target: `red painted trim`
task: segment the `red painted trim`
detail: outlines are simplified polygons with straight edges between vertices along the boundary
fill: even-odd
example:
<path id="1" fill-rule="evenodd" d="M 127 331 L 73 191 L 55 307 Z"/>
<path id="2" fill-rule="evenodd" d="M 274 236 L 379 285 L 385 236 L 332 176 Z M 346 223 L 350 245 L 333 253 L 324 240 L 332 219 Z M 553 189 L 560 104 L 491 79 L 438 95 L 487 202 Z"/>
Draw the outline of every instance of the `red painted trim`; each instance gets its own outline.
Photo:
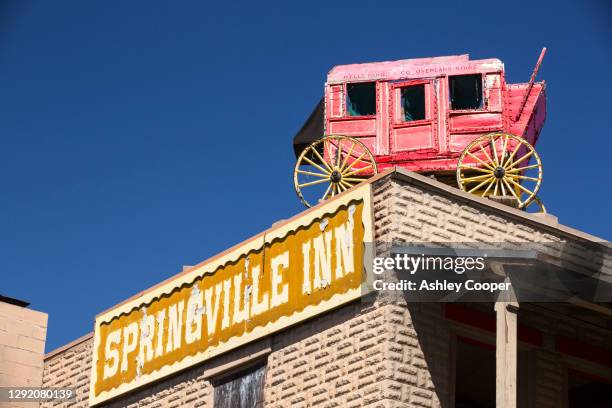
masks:
<path id="1" fill-rule="evenodd" d="M 403 121 L 395 123 L 393 123 L 393 128 L 395 129 L 399 128 L 414 127 L 412 126 L 427 125 L 432 124 L 433 120 L 431 119 L 421 119 L 423 120 L 407 121 Z"/>
<path id="2" fill-rule="evenodd" d="M 583 342 L 565 337 L 561 336 L 557 336 L 555 347 L 556 351 L 575 357 L 586 360 L 609 367 L 612 367 L 612 352 L 603 348 Z"/>
<path id="3" fill-rule="evenodd" d="M 493 333 L 496 331 L 496 322 L 495 317 L 486 314 L 457 304 L 445 304 L 445 317 L 448 319 Z M 541 331 L 519 324 L 518 325 L 518 340 L 521 342 L 530 344 L 536 346 L 542 346 L 543 342 Z"/>
<path id="4" fill-rule="evenodd" d="M 571 368 L 569 368 L 568 371 L 570 373 L 583 378 L 602 383 L 604 383 L 612 385 L 612 378 L 600 377 L 602 376 L 595 375 L 581 371 Z"/>
<path id="5" fill-rule="evenodd" d="M 479 311 L 473 310 L 466 307 L 455 304 L 445 304 L 445 317 L 456 322 L 469 325 L 480 329 L 494 333 L 496 328 L 496 323 L 495 318 Z"/>
<path id="6" fill-rule="evenodd" d="M 462 342 L 468 344 L 476 346 L 480 348 L 485 349 L 492 351 L 495 351 L 495 345 L 484 342 L 467 337 L 463 336 L 457 336 L 457 339 Z"/>
<path id="7" fill-rule="evenodd" d="M 378 115 L 367 115 L 363 116 L 346 116 L 329 118 L 330 122 L 342 121 L 359 120 L 367 120 L 376 119 Z"/>
<path id="8" fill-rule="evenodd" d="M 392 89 L 401 88 L 409 86 L 423 84 L 432 83 L 432 79 L 421 79 L 419 80 L 409 80 L 398 82 L 393 82 L 392 85 Z"/>

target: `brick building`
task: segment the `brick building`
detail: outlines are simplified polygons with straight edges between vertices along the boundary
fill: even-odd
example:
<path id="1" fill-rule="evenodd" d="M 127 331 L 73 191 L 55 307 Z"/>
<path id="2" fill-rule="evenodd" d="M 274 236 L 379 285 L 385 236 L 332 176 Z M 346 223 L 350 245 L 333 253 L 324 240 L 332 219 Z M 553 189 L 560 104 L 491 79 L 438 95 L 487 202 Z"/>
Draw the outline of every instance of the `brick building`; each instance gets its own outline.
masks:
<path id="1" fill-rule="evenodd" d="M 43 364 L 48 314 L 28 308 L 29 303 L 0 295 L 0 387 L 41 387 L 43 374 Z M 0 401 L 0 406 L 10 408 L 39 406 L 31 402 Z"/>
<path id="2" fill-rule="evenodd" d="M 201 338 L 184 338 L 163 332 L 165 314 L 177 309 L 152 309 L 155 304 L 185 291 L 185 333 L 198 325 L 192 321 L 198 303 L 188 303 L 198 296 L 197 281 L 205 297 L 211 292 L 224 311 L 247 304 L 246 298 L 256 290 L 251 305 L 269 294 L 267 314 L 284 292 L 291 299 L 293 293 L 290 281 L 275 280 L 268 292 L 246 284 L 244 304 L 237 288 L 235 304 L 230 302 L 230 278 L 217 284 L 220 291 L 227 282 L 227 299 L 204 284 L 224 272 L 218 265 L 240 265 L 241 253 L 257 251 L 259 239 L 265 254 L 299 232 L 308 232 L 306 221 L 291 219 L 215 258 L 184 272 L 97 316 L 95 332 L 45 355 L 43 386 L 76 387 L 77 399 L 71 402 L 42 403 L 47 406 L 205 407 L 237 407 L 239 393 L 250 406 L 283 407 L 604 407 L 612 400 L 612 311 L 606 303 L 574 300 L 562 303 L 505 301 L 468 303 L 399 301 L 375 294 L 363 296 L 353 291 L 335 295 L 259 322 L 254 314 L 234 328 L 235 314 L 219 312 L 219 321 L 211 320 L 212 305 L 199 304 L 208 321 L 209 332 L 229 330 L 218 342 L 208 339 L 206 352 L 184 346 Z M 325 235 L 323 218 L 337 211 L 347 217 L 362 217 L 366 226 L 362 243 L 373 242 L 376 256 L 389 254 L 391 245 L 404 242 L 561 243 L 568 251 L 547 254 L 550 262 L 565 256 L 564 267 L 599 271 L 598 280 L 609 279 L 603 266 L 610 265 L 609 253 L 599 260 L 585 254 L 580 245 L 601 244 L 602 240 L 558 223 L 553 216 L 533 215 L 471 195 L 419 175 L 396 169 L 379 175 L 366 184 L 297 216 L 316 221 Z M 334 283 L 322 281 L 308 296 L 334 289 Z M 367 205 L 354 209 L 351 199 L 365 192 Z M 153 335 L 147 328 L 148 317 L 159 339 L 157 352 Z M 337 235 L 343 226 L 331 216 L 329 221 Z M 185 348 L 175 349 L 171 338 Z M 369 256 L 357 253 L 356 262 Z M 336 278 L 343 271 L 334 268 Z"/>

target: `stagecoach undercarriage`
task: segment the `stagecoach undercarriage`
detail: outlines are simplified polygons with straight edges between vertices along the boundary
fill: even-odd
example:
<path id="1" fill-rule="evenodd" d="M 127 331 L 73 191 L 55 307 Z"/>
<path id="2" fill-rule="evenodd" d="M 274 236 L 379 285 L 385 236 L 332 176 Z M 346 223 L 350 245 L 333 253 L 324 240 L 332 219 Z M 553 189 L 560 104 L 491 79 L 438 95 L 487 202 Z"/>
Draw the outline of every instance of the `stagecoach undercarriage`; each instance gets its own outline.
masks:
<path id="1" fill-rule="evenodd" d="M 435 179 L 458 188 L 464 191 L 521 209 L 545 213 L 546 209 L 537 196 L 542 180 L 542 166 L 540 158 L 533 146 L 521 137 L 504 133 L 492 133 L 477 138 L 464 149 L 457 159 L 457 168 L 454 173 L 444 172 L 424 173 Z M 345 191 L 378 173 L 378 166 L 372 153 L 359 139 L 331 134 L 313 142 L 301 151 L 294 169 L 294 185 L 297 195 L 304 204 L 309 207 Z"/>

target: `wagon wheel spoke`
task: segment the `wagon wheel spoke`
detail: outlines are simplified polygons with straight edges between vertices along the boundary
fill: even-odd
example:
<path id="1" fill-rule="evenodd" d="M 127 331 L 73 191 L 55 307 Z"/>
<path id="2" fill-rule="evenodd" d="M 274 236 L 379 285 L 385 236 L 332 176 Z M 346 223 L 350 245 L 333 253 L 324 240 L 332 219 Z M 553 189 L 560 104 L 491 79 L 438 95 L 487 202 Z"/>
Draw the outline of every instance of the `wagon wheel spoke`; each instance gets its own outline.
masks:
<path id="1" fill-rule="evenodd" d="M 301 170 L 297 170 L 298 173 L 302 174 L 311 175 L 317 177 L 325 178 L 329 177 L 329 174 L 319 173 L 308 171 Z"/>
<path id="2" fill-rule="evenodd" d="M 523 166 L 525 167 L 516 168 L 509 170 L 509 172 L 514 173 L 520 172 L 525 170 L 538 168 L 539 167 L 542 165 L 538 164 L 533 164 L 535 165 Z"/>
<path id="3" fill-rule="evenodd" d="M 495 166 L 499 166 L 499 161 L 496 148 L 495 145 L 495 136 L 491 136 L 489 141 L 491 148 L 494 161 Z"/>
<path id="4" fill-rule="evenodd" d="M 502 194 L 502 196 L 506 196 L 506 192 L 504 184 L 504 178 L 501 178 L 500 180 L 499 178 L 501 190 Z"/>
<path id="5" fill-rule="evenodd" d="M 351 157 L 352 152 L 355 146 L 355 144 L 351 144 L 350 148 L 349 149 L 348 154 L 346 154 L 345 158 L 341 164 L 340 167 L 340 171 L 342 171 L 346 168 L 345 167 L 347 164 L 349 157 Z"/>
<path id="6" fill-rule="evenodd" d="M 525 180 L 538 181 L 539 179 L 534 177 L 522 176 L 523 175 L 514 174 L 510 174 L 509 177 L 516 179 L 521 179 Z"/>
<path id="7" fill-rule="evenodd" d="M 488 153 L 484 148 L 482 144 L 480 144 L 479 147 L 481 151 L 482 151 L 486 158 L 486 163 L 491 163 L 487 165 L 490 169 L 491 168 L 493 167 L 490 165 L 494 164 L 494 161 Z"/>
<path id="8" fill-rule="evenodd" d="M 486 168 L 484 169 L 473 165 L 465 164 L 461 164 L 460 168 L 465 169 L 467 169 L 481 172 L 486 173 L 490 173 L 490 170 Z"/>
<path id="9" fill-rule="evenodd" d="M 364 144 L 358 140 L 343 136 L 326 136 L 308 146 L 299 156 L 294 171 L 294 185 L 297 195 L 306 206 L 310 206 L 340 194 L 350 189 L 378 171 L 376 163 L 372 154 Z"/>
<path id="10" fill-rule="evenodd" d="M 469 156 L 475 159 L 479 162 L 484 166 L 490 170 L 492 170 L 491 166 L 484 161 L 479 158 L 470 152 L 466 152 Z"/>
<path id="11" fill-rule="evenodd" d="M 546 208 L 541 200 L 536 196 L 537 197 L 534 197 L 532 201 L 524 207 L 525 211 L 533 213 L 540 213 L 547 214 L 547 212 Z M 535 209 L 535 211 L 531 210 Z"/>
<path id="12" fill-rule="evenodd" d="M 329 183 L 327 188 L 321 199 L 321 200 L 325 200 L 329 194 L 331 189 L 333 185 L 332 183 Z"/>
<path id="13" fill-rule="evenodd" d="M 485 190 L 482 192 L 481 197 L 486 197 L 487 195 L 487 194 L 491 188 L 492 187 L 494 186 L 495 182 L 490 182 Z"/>
<path id="14" fill-rule="evenodd" d="M 345 170 L 347 171 L 352 168 L 355 164 L 359 163 L 366 154 L 366 152 L 364 152 L 347 166 Z"/>
<path id="15" fill-rule="evenodd" d="M 489 183 L 493 180 L 493 177 L 489 177 L 467 192 L 472 193 L 473 193 L 486 184 Z"/>
<path id="16" fill-rule="evenodd" d="M 509 195 L 516 199 L 519 208 L 523 208 L 533 200 L 539 189 L 542 178 L 542 168 L 539 156 L 532 146 L 525 140 L 517 136 L 501 133 L 482 136 L 476 139 L 465 148 L 459 158 L 457 168 L 457 183 L 462 190 L 479 195 L 483 197 L 500 195 L 505 196 Z M 525 170 L 534 170 L 538 174 L 530 175 L 524 174 Z M 529 159 L 534 159 L 536 163 L 529 166 Z M 485 144 L 490 148 L 491 154 L 484 148 Z M 520 151 L 522 156 L 516 158 Z"/>
<path id="17" fill-rule="evenodd" d="M 300 188 L 309 186 L 313 185 L 327 182 L 327 180 L 326 179 L 322 179 L 320 180 L 313 181 L 311 182 L 307 182 L 302 184 L 298 184 L 298 185 Z"/>
<path id="18" fill-rule="evenodd" d="M 507 170 L 508 169 L 514 167 L 518 164 L 526 159 L 531 157 L 534 153 L 536 151 L 530 151 L 530 152 L 526 154 L 510 164 L 506 165 Z"/>
<path id="19" fill-rule="evenodd" d="M 507 158 L 506 163 L 505 165 L 504 163 L 504 167 L 506 167 L 506 164 L 512 162 L 513 158 L 514 158 L 522 144 L 518 143 L 517 144 L 510 156 Z"/>
<path id="20" fill-rule="evenodd" d="M 340 183 L 342 185 L 347 189 L 349 189 L 354 186 L 350 184 L 349 183 L 344 181 L 345 180 L 341 180 Z"/>
<path id="21" fill-rule="evenodd" d="M 470 181 L 481 181 L 484 179 L 490 178 L 493 175 L 490 173 L 486 174 L 477 176 L 463 178 L 462 180 L 467 182 Z"/>
<path id="22" fill-rule="evenodd" d="M 510 184 L 511 183 L 527 194 L 531 195 L 532 193 L 533 195 L 533 191 L 530 190 L 526 188 L 520 184 L 516 182 L 512 179 L 509 179 Z"/>
<path id="23" fill-rule="evenodd" d="M 363 171 L 371 169 L 373 167 L 372 164 L 370 164 L 368 165 L 360 168 L 349 173 L 343 173 L 343 177 L 347 177 Z"/>
<path id="24" fill-rule="evenodd" d="M 311 160 L 307 157 L 303 157 L 303 160 L 307 162 L 311 165 L 327 174 L 329 173 L 329 171 L 321 167 L 317 164 Z"/>
<path id="25" fill-rule="evenodd" d="M 359 143 L 351 140 L 350 146 L 344 158 L 341 162 L 336 162 L 337 169 L 345 176 L 352 172 L 348 171 L 352 169 L 356 173 L 360 171 L 367 170 L 374 167 L 373 157 L 367 148 Z M 340 140 L 336 146 L 333 141 L 329 141 L 332 145 L 344 152 L 344 148 L 342 144 L 342 140 Z"/>
<path id="26" fill-rule="evenodd" d="M 335 151 L 335 155 L 334 162 L 336 167 L 340 167 L 339 166 L 341 162 L 342 152 L 341 144 L 337 145 Z"/>
<path id="27" fill-rule="evenodd" d="M 503 167 L 505 158 L 507 147 L 508 136 L 504 134 L 503 137 L 503 142 L 499 164 L 501 167 L 502 165 Z"/>
<path id="28" fill-rule="evenodd" d="M 363 144 L 349 138 L 345 138 L 350 141 L 350 147 L 348 153 L 345 154 L 345 158 L 341 165 L 339 165 L 339 169 L 345 169 L 346 165 L 350 163 L 349 160 L 351 158 L 355 160 L 364 161 L 370 161 L 368 158 L 369 150 L 364 146 L 359 146 Z M 341 142 L 337 145 L 344 151 Z M 362 156 L 361 153 L 366 153 L 366 156 Z M 333 140 L 329 142 L 334 146 Z M 354 149 L 357 147 L 357 150 Z"/>
<path id="29" fill-rule="evenodd" d="M 329 140 L 325 140 L 324 144 L 329 158 L 329 163 L 332 167 L 332 169 L 336 167 L 337 165 L 335 158 L 336 156 L 333 151 L 332 146 L 333 148 L 332 142 L 331 144 Z M 336 152 L 338 150 L 337 146 L 336 148 Z"/>
<path id="30" fill-rule="evenodd" d="M 502 184 L 503 182 L 511 193 L 514 198 L 521 204 L 521 201 L 519 197 L 506 179 L 502 179 Z"/>

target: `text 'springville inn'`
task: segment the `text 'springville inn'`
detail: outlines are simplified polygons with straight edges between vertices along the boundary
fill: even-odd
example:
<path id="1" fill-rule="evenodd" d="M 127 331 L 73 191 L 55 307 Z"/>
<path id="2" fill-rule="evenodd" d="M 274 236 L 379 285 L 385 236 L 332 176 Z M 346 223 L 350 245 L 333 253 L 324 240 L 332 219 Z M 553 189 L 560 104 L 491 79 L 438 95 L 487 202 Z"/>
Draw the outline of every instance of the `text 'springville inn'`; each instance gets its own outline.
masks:
<path id="1" fill-rule="evenodd" d="M 356 190 L 339 202 L 327 205 L 256 237 L 219 258 L 206 262 L 164 285 L 98 316 L 96 324 L 91 390 L 91 404 L 98 403 L 150 382 L 341 304 L 359 297 L 363 266 L 364 237 L 371 241 L 369 214 L 369 189 L 365 186 Z"/>

